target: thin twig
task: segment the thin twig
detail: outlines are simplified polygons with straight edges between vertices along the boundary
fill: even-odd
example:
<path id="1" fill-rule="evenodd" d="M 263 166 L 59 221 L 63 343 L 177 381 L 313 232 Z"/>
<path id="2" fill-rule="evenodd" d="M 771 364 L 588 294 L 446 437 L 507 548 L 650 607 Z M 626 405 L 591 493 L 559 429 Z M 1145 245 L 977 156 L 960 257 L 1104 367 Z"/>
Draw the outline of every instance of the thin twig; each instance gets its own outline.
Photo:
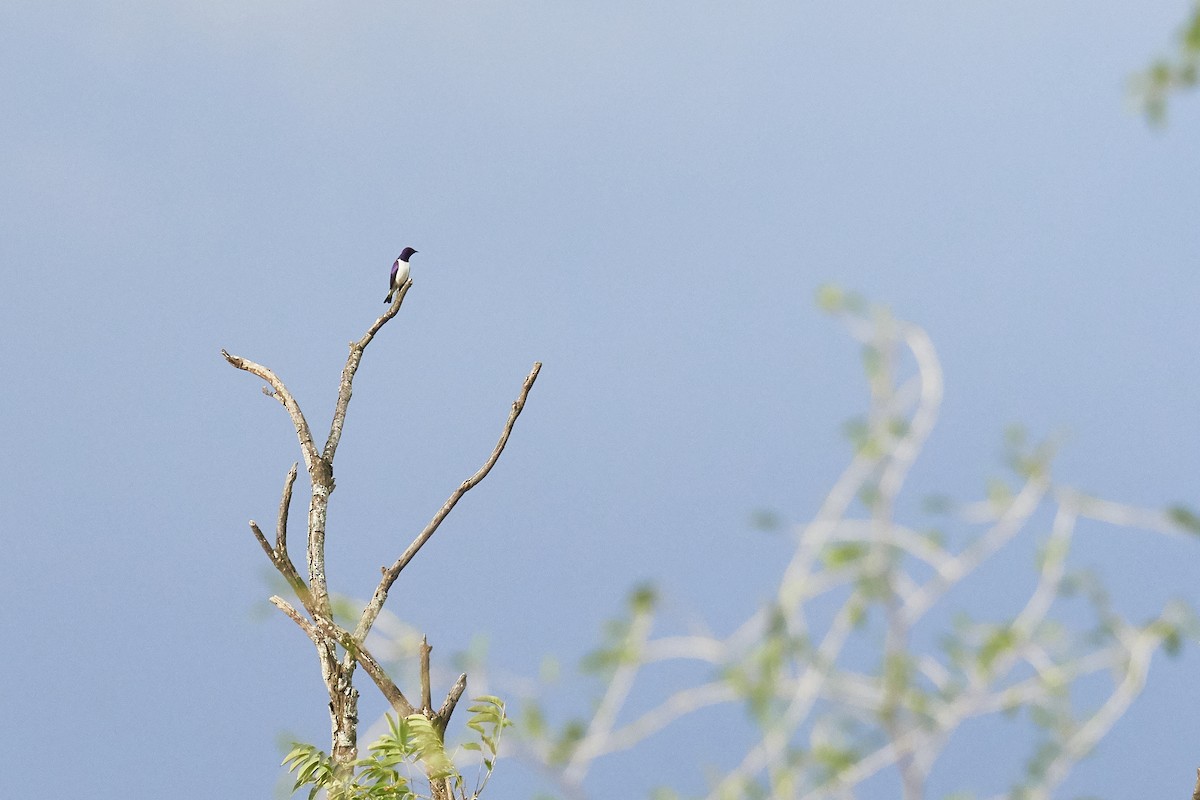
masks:
<path id="1" fill-rule="evenodd" d="M 462 694 L 465 690 L 467 682 L 467 673 L 462 673 L 453 685 L 441 707 L 435 716 L 434 722 L 439 732 L 443 734 Z"/>
<path id="2" fill-rule="evenodd" d="M 371 600 L 364 609 L 355 632 L 355 638 L 360 641 L 364 640 L 385 602 L 388 592 L 401 572 L 433 534 L 461 498 L 487 475 L 499 458 L 505 447 L 514 425 L 524 406 L 528 395 L 542 367 L 541 362 L 535 362 L 530 372 L 525 379 L 517 399 L 513 403 L 503 431 L 491 455 L 482 467 L 455 490 L 426 527 L 416 538 L 394 564 L 383 570 L 383 576 Z"/>
<path id="3" fill-rule="evenodd" d="M 298 472 L 298 463 L 294 462 L 286 478 L 277 519 L 276 544 L 276 553 L 288 558 L 287 543 L 287 527 L 288 517 L 293 488 Z"/>
<path id="4" fill-rule="evenodd" d="M 312 602 L 312 595 L 303 579 L 298 573 L 286 551 L 282 553 L 273 549 L 255 521 L 251 520 L 249 524 L 257 540 L 277 570 L 291 587 L 307 610 L 312 614 L 317 614 Z"/>
<path id="5" fill-rule="evenodd" d="M 306 466 L 310 474 L 314 472 L 320 459 L 320 455 L 316 450 L 308 424 L 296 400 L 281 380 L 268 368 L 250 360 L 232 355 L 222 348 L 221 355 L 234 367 L 251 373 L 268 383 L 276 396 L 288 411 L 297 434 Z"/>
<path id="6" fill-rule="evenodd" d="M 275 552 L 257 524 L 255 520 L 250 520 L 249 525 L 256 539 L 268 557 L 272 562 L 273 565 L 278 566 Z"/>
<path id="7" fill-rule="evenodd" d="M 715 681 L 677 691 L 663 702 L 634 721 L 608 734 L 601 743 L 601 748 L 594 757 L 606 755 L 628 749 L 683 716 L 709 706 L 735 701 L 740 698 L 734 688 L 724 681 Z"/>
<path id="8" fill-rule="evenodd" d="M 394 301 L 387 311 L 376 320 L 360 340 L 350 343 L 350 352 L 342 373 L 337 401 L 331 424 L 330 432 L 323 451 L 323 456 L 326 461 L 332 463 L 343 431 L 348 405 L 352 395 L 352 383 L 366 347 L 383 325 L 396 316 L 412 283 L 410 278 L 400 289 Z"/>
<path id="9" fill-rule="evenodd" d="M 322 643 L 322 636 L 314 624 L 307 619 L 296 609 L 285 600 L 277 595 L 269 598 L 271 602 L 279 608 L 301 628 L 319 648 Z"/>
<path id="10" fill-rule="evenodd" d="M 945 565 L 906 602 L 904 612 L 911 623 L 920 619 L 940 598 L 998 551 L 1024 528 L 1028 520 L 1038 508 L 1050 487 L 1049 481 L 1043 476 L 1035 475 L 1030 477 L 1020 491 L 1012 500 L 999 519 L 983 536 Z"/>
<path id="11" fill-rule="evenodd" d="M 652 613 L 642 612 L 634 615 L 624 640 L 621 644 L 621 652 L 635 654 L 631 657 L 622 657 L 613 674 L 583 738 L 579 742 L 562 772 L 566 781 L 577 785 L 581 783 L 594 759 L 603 752 L 605 743 L 611 735 L 617 715 L 627 700 L 641 665 L 640 653 L 649 637 L 654 619 Z"/>
<path id="12" fill-rule="evenodd" d="M 432 648 L 428 643 L 427 638 L 423 636 L 420 651 L 420 666 L 421 712 L 427 715 L 432 714 L 431 699 L 430 656 Z"/>
<path id="13" fill-rule="evenodd" d="M 306 468 L 309 474 L 312 488 L 308 522 L 307 565 L 313 605 L 323 613 L 329 613 L 329 598 L 326 584 L 324 555 L 326 512 L 329 495 L 333 489 L 332 463 L 323 459 L 314 444 L 309 426 L 296 400 L 281 379 L 270 369 L 253 361 L 232 355 L 222 349 L 221 353 L 232 366 L 255 375 L 268 382 L 276 397 L 284 406 L 291 418 L 299 440 Z"/>

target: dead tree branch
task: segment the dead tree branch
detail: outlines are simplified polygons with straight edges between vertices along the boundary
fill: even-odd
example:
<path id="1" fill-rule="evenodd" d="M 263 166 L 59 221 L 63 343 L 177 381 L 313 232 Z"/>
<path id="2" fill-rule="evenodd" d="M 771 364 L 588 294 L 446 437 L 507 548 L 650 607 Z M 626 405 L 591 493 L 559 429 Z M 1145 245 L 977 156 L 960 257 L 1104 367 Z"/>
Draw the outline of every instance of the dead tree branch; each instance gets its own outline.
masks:
<path id="1" fill-rule="evenodd" d="M 298 463 L 293 464 L 285 480 L 277 520 L 275 542 L 273 546 L 253 519 L 249 523 L 254 537 L 277 571 L 284 577 L 308 613 L 308 617 L 278 595 L 270 601 L 298 625 L 316 646 L 323 679 L 329 694 L 335 779 L 344 783 L 353 776 L 357 755 L 357 692 L 352 683 L 354 668 L 360 664 L 398 715 L 407 716 L 420 711 L 430 718 L 441 735 L 465 687 L 466 675 L 461 675 L 436 714 L 431 706 L 428 641 L 423 642 L 421 654 L 421 708 L 415 708 L 367 648 L 364 641 L 398 575 L 466 492 L 481 481 L 500 457 L 542 364 L 536 362 L 511 410 L 502 435 L 486 464 L 453 493 L 429 524 L 392 567 L 384 569 L 384 577 L 352 633 L 338 625 L 333 618 L 325 572 L 325 542 L 328 501 L 334 487 L 333 462 L 343 431 L 354 379 L 367 346 L 384 325 L 396 316 L 412 283 L 410 279 L 400 289 L 392 305 L 368 329 L 360 339 L 352 343 L 342 374 L 328 438 L 320 451 L 314 443 L 310 427 L 293 394 L 271 369 L 221 349 L 222 356 L 235 368 L 246 371 L 265 381 L 264 393 L 281 403 L 291 418 L 312 488 L 307 523 L 307 582 L 298 571 L 288 551 L 288 518 L 294 485 L 298 475 Z M 345 651 L 339 662 L 338 647 Z"/>
<path id="2" fill-rule="evenodd" d="M 276 552 L 287 557 L 287 526 L 289 511 L 293 488 L 298 472 L 298 464 L 294 462 L 286 478 L 277 519 L 276 544 Z M 294 565 L 291 571 L 295 571 Z"/>
<path id="3" fill-rule="evenodd" d="M 321 635 L 314 624 L 307 619 L 294 607 L 281 597 L 274 595 L 269 600 L 275 605 L 297 624 L 316 645 L 320 646 L 322 643 Z"/>
<path id="4" fill-rule="evenodd" d="M 314 444 L 309 426 L 297 402 L 285 385 L 269 368 L 249 360 L 232 355 L 222 348 L 221 355 L 234 367 L 251 373 L 267 382 L 272 391 L 271 395 L 282 403 L 290 416 L 297 434 L 307 470 L 312 473 L 321 457 Z"/>
<path id="5" fill-rule="evenodd" d="M 513 403 L 503 431 L 491 455 L 482 467 L 455 490 L 426 527 L 409 546 L 396 562 L 383 570 L 383 576 L 371 600 L 364 609 L 355 632 L 355 638 L 361 641 L 365 638 L 387 599 L 388 592 L 400 573 L 432 535 L 461 498 L 487 475 L 502 453 L 517 419 L 523 409 L 529 393 L 536 380 L 542 366 L 541 362 L 535 362 L 524 382 L 517 398 Z"/>
<path id="6" fill-rule="evenodd" d="M 412 283 L 410 278 L 401 288 L 389 309 L 371 326 L 360 340 L 350 343 L 350 352 L 341 376 L 338 398 L 332 420 L 330 432 L 324 450 L 323 455 L 326 461 L 332 462 L 341 438 L 347 410 L 352 394 L 352 384 L 364 352 L 378 331 L 397 314 Z"/>
<path id="7" fill-rule="evenodd" d="M 465 690 L 467 679 L 466 673 L 462 673 L 452 687 L 438 712 L 434 716 L 434 722 L 439 732 L 443 734 L 461 696 Z"/>
<path id="8" fill-rule="evenodd" d="M 421 700 L 420 712 L 428 716 L 432 714 L 431 697 L 430 656 L 432 648 L 428 644 L 427 637 L 423 637 L 419 653 Z"/>

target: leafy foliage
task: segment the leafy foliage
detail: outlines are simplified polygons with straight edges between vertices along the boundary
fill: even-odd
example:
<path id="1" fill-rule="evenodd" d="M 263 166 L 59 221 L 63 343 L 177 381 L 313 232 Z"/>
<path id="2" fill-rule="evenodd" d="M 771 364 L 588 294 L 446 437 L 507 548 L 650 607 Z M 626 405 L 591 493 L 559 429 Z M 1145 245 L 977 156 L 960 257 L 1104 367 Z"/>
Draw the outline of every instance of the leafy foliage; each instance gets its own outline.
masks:
<path id="1" fill-rule="evenodd" d="M 429 719 L 420 713 L 402 717 L 387 715 L 388 731 L 369 747 L 369 757 L 356 761 L 354 776 L 341 786 L 337 785 L 331 761 L 326 753 L 309 744 L 296 743 L 282 763 L 296 775 L 293 793 L 309 785 L 308 799 L 312 800 L 320 790 L 325 789 L 336 800 L 414 800 L 430 796 L 413 789 L 411 775 L 415 770 L 424 774 L 424 783 L 437 783 L 446 787 L 451 797 L 461 800 L 472 800 L 479 797 L 491 776 L 498 756 L 501 732 L 512 723 L 506 714 L 504 702 L 495 696 L 487 695 L 475 698 L 467 725 L 476 735 L 477 740 L 464 743 L 461 749 L 481 753 L 481 771 L 472 791 L 467 793 L 462 774 L 445 748 L 442 736 Z"/>
<path id="2" fill-rule="evenodd" d="M 1195 2 L 1193 9 L 1177 36 L 1177 52 L 1171 57 L 1158 59 L 1146 70 L 1135 77 L 1132 83 L 1132 93 L 1142 111 L 1152 123 L 1159 124 L 1165 122 L 1168 98 L 1174 92 L 1195 87 L 1200 70 L 1200 2 Z"/>

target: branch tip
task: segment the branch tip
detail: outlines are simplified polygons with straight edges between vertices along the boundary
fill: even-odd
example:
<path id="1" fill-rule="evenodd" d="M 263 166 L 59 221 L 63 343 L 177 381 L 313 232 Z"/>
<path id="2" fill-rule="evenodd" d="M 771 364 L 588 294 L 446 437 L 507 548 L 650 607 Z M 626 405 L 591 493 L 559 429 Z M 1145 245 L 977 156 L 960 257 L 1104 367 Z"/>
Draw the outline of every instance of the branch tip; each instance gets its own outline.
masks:
<path id="1" fill-rule="evenodd" d="M 432 714 L 431 700 L 430 655 L 432 648 L 428 643 L 427 637 L 423 636 L 420 651 L 420 676 L 422 703 L 421 711 L 428 716 Z"/>
<path id="2" fill-rule="evenodd" d="M 355 632 L 355 638 L 364 640 L 386 600 L 388 592 L 401 572 L 433 534 L 462 497 L 484 479 L 498 460 L 506 445 L 517 419 L 523 410 L 526 400 L 542 366 L 542 362 L 534 362 L 532 369 L 524 380 L 517 398 L 513 403 L 499 439 L 488 459 L 479 470 L 460 485 L 450 496 L 419 535 L 413 541 L 396 562 L 382 571 L 382 578 L 371 601 L 364 608 Z"/>
<path id="3" fill-rule="evenodd" d="M 439 729 L 444 732 L 459 700 L 465 690 L 467 681 L 467 674 L 462 672 L 448 694 L 441 708 L 437 713 L 436 718 L 436 723 Z"/>
<path id="4" fill-rule="evenodd" d="M 271 560 L 272 564 L 278 566 L 277 556 L 274 550 L 257 524 L 254 520 L 250 520 L 249 525 L 253 534 L 267 556 Z"/>

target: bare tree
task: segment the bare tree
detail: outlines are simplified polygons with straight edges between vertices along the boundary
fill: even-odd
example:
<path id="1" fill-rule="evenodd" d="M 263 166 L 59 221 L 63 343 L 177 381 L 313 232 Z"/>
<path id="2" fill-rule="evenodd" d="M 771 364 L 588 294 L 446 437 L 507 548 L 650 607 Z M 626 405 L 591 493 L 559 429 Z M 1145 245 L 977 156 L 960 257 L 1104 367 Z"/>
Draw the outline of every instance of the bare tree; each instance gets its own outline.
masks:
<path id="1" fill-rule="evenodd" d="M 545 684 L 470 664 L 475 686 L 503 685 L 507 694 L 524 697 L 513 751 L 546 778 L 554 796 L 575 800 L 591 798 L 589 776 L 600 762 L 620 764 L 620 754 L 647 747 L 658 733 L 669 738 L 674 725 L 707 726 L 725 761 L 709 769 L 705 800 L 841 800 L 863 795 L 863 784 L 884 776 L 903 800 L 931 797 L 930 776 L 963 730 L 982 717 L 1022 713 L 1034 735 L 1005 742 L 1005 755 L 1029 751 L 1009 790 L 990 795 L 992 799 L 1050 800 L 1072 770 L 1111 729 L 1145 687 L 1152 656 L 1159 648 L 1171 653 L 1200 632 L 1194 608 L 1171 601 L 1152 620 L 1134 621 L 1110 600 L 1099 579 L 1068 560 L 1100 523 L 1134 536 L 1158 534 L 1188 539 L 1200 534 L 1200 516 L 1182 506 L 1161 510 L 1134 507 L 1087 494 L 1057 479 L 1052 469 L 1053 443 L 1034 443 L 1011 431 L 1008 444 L 1009 478 L 990 483 L 986 500 L 946 506 L 915 524 L 901 519 L 903 488 L 936 422 L 942 399 L 943 373 L 931 340 L 921 328 L 830 286 L 819 294 L 822 307 L 841 318 L 862 346 L 870 393 L 869 410 L 848 427 L 855 453 L 810 520 L 791 529 L 790 555 L 766 602 L 730 631 L 715 632 L 697 618 L 685 632 L 660 632 L 656 592 L 646 585 L 633 592 L 626 614 L 607 625 L 601 648 L 587 656 L 585 671 L 602 679 L 593 698 L 582 696 L 573 683 L 564 704 L 550 706 Z M 973 579 L 991 560 L 1022 537 L 1039 539 L 1038 557 L 1027 575 L 999 592 Z M 404 651 L 411 636 L 402 624 L 390 619 L 379 652 Z M 964 587 L 990 598 L 983 618 L 972 619 L 962 601 Z M 738 725 L 706 712 L 735 704 L 746 708 L 748 724 Z M 666 752 L 694 775 L 701 767 L 667 746 Z M 675 800 L 684 796 L 660 786 L 655 800 Z M 1038 512 L 1051 518 L 1044 534 Z M 1089 606 L 1092 619 L 1078 621 Z"/>
<path id="2" fill-rule="evenodd" d="M 328 694 L 332 730 L 330 796 L 335 798 L 347 794 L 358 760 L 357 725 L 358 692 L 352 678 L 360 664 L 401 719 L 419 715 L 428 720 L 440 741 L 466 685 L 466 674 L 461 674 L 436 710 L 432 707 L 428 642 L 423 640 L 420 655 L 420 694 L 416 703 L 410 701 L 366 647 L 366 639 L 399 575 L 462 498 L 487 475 L 501 455 L 542 365 L 535 362 L 511 407 L 500 438 L 482 467 L 457 487 L 433 517 L 391 566 L 382 568 L 382 577 L 352 632 L 334 621 L 326 577 L 325 556 L 327 507 L 335 486 L 333 465 L 352 393 L 353 381 L 365 350 L 382 327 L 397 314 L 412 283 L 411 279 L 402 286 L 388 310 L 371 325 L 362 338 L 349 344 L 350 352 L 342 372 L 335 410 L 324 447 L 319 450 L 298 402 L 280 378 L 268 367 L 221 350 L 228 363 L 265 381 L 264 393 L 280 402 L 291 418 L 311 485 L 307 528 L 305 577 L 300 574 L 288 550 L 288 516 L 299 463 L 292 466 L 284 482 L 273 545 L 253 519 L 248 524 L 268 558 L 295 593 L 304 611 L 277 595 L 269 599 L 304 631 L 314 644 Z M 450 800 L 452 786 L 431 773 L 431 792 L 434 800 Z"/>

